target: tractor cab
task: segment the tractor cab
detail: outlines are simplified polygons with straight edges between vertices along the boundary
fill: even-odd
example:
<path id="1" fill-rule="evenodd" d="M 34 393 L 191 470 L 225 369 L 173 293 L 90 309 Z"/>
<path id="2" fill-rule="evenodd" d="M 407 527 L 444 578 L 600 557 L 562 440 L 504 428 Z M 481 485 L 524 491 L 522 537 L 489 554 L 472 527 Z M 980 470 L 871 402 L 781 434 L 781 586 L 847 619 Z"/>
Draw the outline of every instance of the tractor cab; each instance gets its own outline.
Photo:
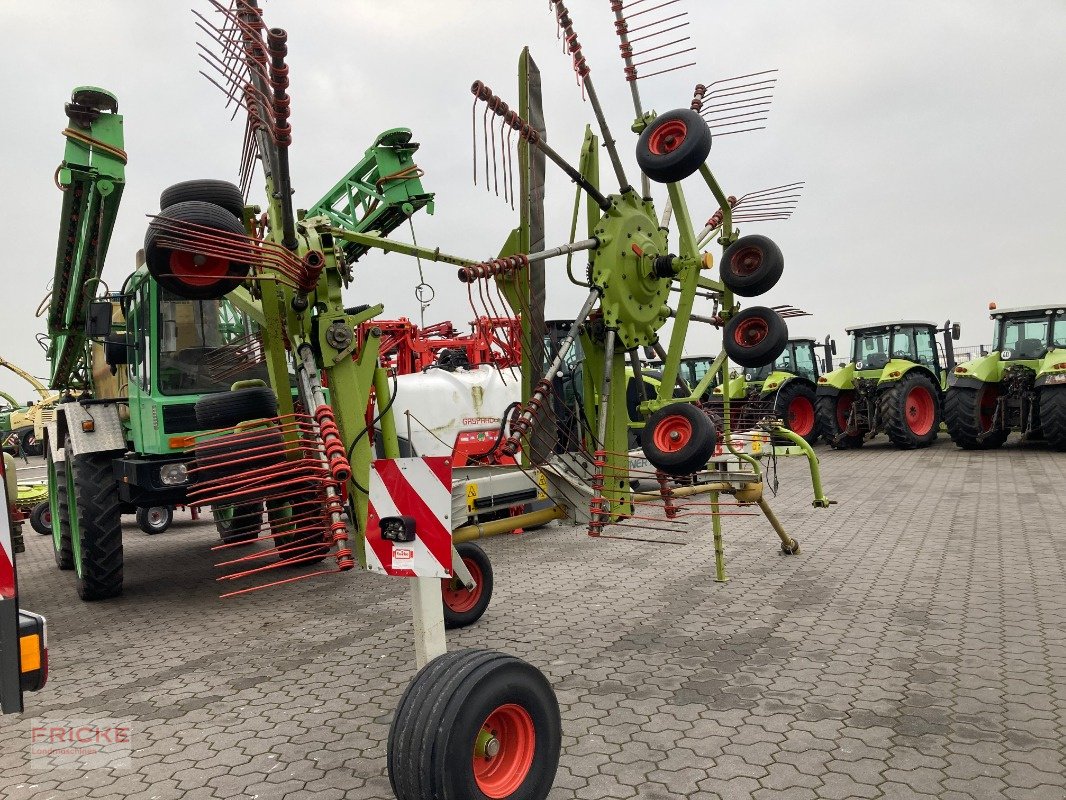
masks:
<path id="1" fill-rule="evenodd" d="M 1041 360 L 1053 349 L 1066 349 L 1066 309 L 1037 307 L 994 311 L 992 317 L 995 322 L 995 329 L 993 350 L 998 352 L 1001 361 Z"/>
<path id="2" fill-rule="evenodd" d="M 941 330 L 935 323 L 918 321 L 902 321 L 855 327 L 846 329 L 853 339 L 850 365 L 845 365 L 844 370 L 852 370 L 856 379 L 880 381 L 900 377 L 901 373 L 915 364 L 925 368 L 943 388 L 946 377 L 946 363 L 949 359 L 937 339 L 937 335 Z"/>
<path id="3" fill-rule="evenodd" d="M 815 343 L 813 339 L 800 338 L 790 340 L 781 355 L 770 364 L 757 368 L 750 369 L 745 372 L 745 379 L 749 385 L 755 383 L 761 384 L 767 381 L 775 373 L 783 373 L 804 378 L 813 383 L 817 382 L 820 372 L 818 360 L 815 354 Z"/>

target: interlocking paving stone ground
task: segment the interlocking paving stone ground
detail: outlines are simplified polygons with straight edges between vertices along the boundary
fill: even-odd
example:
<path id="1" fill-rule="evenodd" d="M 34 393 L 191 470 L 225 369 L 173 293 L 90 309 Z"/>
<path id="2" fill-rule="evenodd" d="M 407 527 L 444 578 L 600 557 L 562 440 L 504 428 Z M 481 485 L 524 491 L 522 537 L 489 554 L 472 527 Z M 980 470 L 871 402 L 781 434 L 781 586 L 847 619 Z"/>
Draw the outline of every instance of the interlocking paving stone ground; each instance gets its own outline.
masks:
<path id="1" fill-rule="evenodd" d="M 992 453 L 963 453 L 943 438 L 930 450 L 904 453 L 876 443 L 856 452 L 819 449 L 827 491 L 840 504 L 827 511 L 811 509 L 805 461 L 780 463 L 781 490 L 772 505 L 803 548 L 800 556 L 781 556 L 771 528 L 760 517 L 729 517 L 725 527 L 730 583 L 715 584 L 709 523 L 697 519 L 682 535 L 646 534 L 690 542 L 685 546 L 589 539 L 580 528 L 555 528 L 486 542 L 497 576 L 493 604 L 478 626 L 450 635 L 450 647 L 487 646 L 518 654 L 547 672 L 563 707 L 564 751 L 552 798 L 679 798 L 786 800 L 849 798 L 1053 800 L 1066 797 L 1066 457 L 1022 442 Z M 220 602 L 212 565 L 213 526 L 184 519 L 156 538 L 127 527 L 126 595 L 115 601 L 85 605 L 75 599 L 71 575 L 55 570 L 48 540 L 27 532 L 28 551 L 19 563 L 23 604 L 50 619 L 52 674 L 45 691 L 27 697 L 27 715 L 0 718 L 0 795 L 6 798 L 390 798 L 383 747 L 394 706 L 414 671 L 408 603 L 403 582 L 354 572 Z M 130 770 L 34 771 L 28 763 L 29 717 L 132 717 L 134 753 Z"/>

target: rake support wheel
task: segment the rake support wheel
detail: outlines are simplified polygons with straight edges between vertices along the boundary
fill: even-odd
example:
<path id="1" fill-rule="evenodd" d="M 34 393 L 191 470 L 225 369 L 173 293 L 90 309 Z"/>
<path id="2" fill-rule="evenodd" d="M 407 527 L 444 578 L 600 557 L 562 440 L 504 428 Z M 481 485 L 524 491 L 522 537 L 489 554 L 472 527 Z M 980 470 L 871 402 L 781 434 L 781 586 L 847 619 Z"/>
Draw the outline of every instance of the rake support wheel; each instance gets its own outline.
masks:
<path id="1" fill-rule="evenodd" d="M 243 220 L 245 202 L 244 197 L 239 188 L 230 182 L 212 179 L 199 179 L 181 182 L 170 186 L 161 193 L 159 201 L 160 209 L 165 210 L 179 203 L 194 201 L 211 203 L 228 211 L 239 221 Z"/>
<path id="2" fill-rule="evenodd" d="M 493 570 L 488 556 L 481 547 L 472 542 L 464 542 L 456 545 L 456 550 L 471 574 L 476 584 L 474 590 L 469 590 L 456 578 L 442 579 L 442 595 L 444 610 L 445 629 L 463 628 L 473 624 L 481 618 L 489 606 L 493 590 Z"/>
<path id="3" fill-rule="evenodd" d="M 743 367 L 757 368 L 772 363 L 784 350 L 787 345 L 788 335 L 787 325 L 782 317 L 774 310 L 766 307 L 752 306 L 737 313 L 726 323 L 723 336 L 723 346 L 730 360 Z"/>
<path id="4" fill-rule="evenodd" d="M 638 166 L 652 180 L 659 183 L 669 183 L 681 181 L 696 172 L 706 160 L 711 150 L 712 134 L 707 122 L 696 112 L 689 109 L 678 109 L 661 114 L 644 129 L 638 141 L 636 155 Z"/>
<path id="5" fill-rule="evenodd" d="M 246 387 L 233 391 L 206 394 L 196 401 L 195 410 L 198 428 L 205 431 L 231 427 L 250 420 L 276 417 L 278 409 L 276 395 L 270 387 Z"/>
<path id="6" fill-rule="evenodd" d="M 740 238 L 727 247 L 722 257 L 720 271 L 722 282 L 735 294 L 746 297 L 754 297 L 765 293 L 776 285 L 783 272 L 783 256 L 779 247 L 770 238 L 760 235 L 748 235 Z"/>
<path id="7" fill-rule="evenodd" d="M 648 418 L 642 436 L 644 453 L 650 463 L 661 471 L 674 476 L 685 476 L 702 469 L 713 455 L 717 444 L 718 435 L 714 423 L 702 410 L 689 403 L 674 403 L 655 412 Z"/>
<path id="8" fill-rule="evenodd" d="M 517 658 L 491 650 L 462 650 L 441 655 L 425 666 L 409 684 L 400 701 L 388 734 L 387 770 L 397 800 L 423 800 L 430 797 L 451 800 L 544 800 L 549 793 L 557 770 L 561 745 L 561 722 L 558 702 L 548 681 L 538 669 Z"/>

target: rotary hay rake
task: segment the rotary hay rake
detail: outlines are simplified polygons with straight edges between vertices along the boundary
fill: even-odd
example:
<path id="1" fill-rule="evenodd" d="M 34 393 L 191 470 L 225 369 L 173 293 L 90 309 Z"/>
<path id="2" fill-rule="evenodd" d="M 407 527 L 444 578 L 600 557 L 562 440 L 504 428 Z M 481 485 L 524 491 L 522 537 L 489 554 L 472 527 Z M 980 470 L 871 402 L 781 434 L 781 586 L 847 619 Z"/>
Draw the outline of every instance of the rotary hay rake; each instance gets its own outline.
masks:
<path id="1" fill-rule="evenodd" d="M 272 544 L 266 552 L 226 560 L 239 569 L 264 558 L 277 560 L 238 572 L 253 576 L 289 564 L 313 565 L 316 574 L 364 566 L 411 580 L 419 672 L 400 701 L 389 737 L 388 771 L 396 797 L 545 797 L 551 787 L 560 751 L 561 723 L 552 688 L 536 668 L 505 654 L 480 649 L 446 653 L 440 580 L 453 578 L 473 593 L 487 566 L 458 552 L 453 543 L 497 530 L 490 526 L 448 534 L 447 516 L 421 500 L 439 494 L 450 464 L 400 457 L 388 373 L 379 363 L 380 331 L 358 341 L 353 328 L 381 313 L 381 305 L 345 311 L 340 291 L 354 281 L 354 263 L 371 248 L 454 265 L 476 311 L 496 318 L 508 307 L 522 320 L 522 380 L 526 402 L 511 417 L 499 453 L 524 459 L 519 469 L 548 481 L 552 495 L 596 537 L 629 521 L 673 523 L 696 513 L 711 517 L 719 579 L 725 580 L 721 533 L 723 493 L 737 504 L 758 504 L 780 535 L 785 553 L 799 551 L 762 498 L 763 470 L 751 452 L 771 433 L 795 440 L 810 460 L 816 506 L 826 507 L 813 452 L 774 420 L 760 421 L 761 431 L 737 438 L 730 428 L 728 402 L 719 421 L 697 404 L 715 374 L 727 375 L 727 356 L 742 365 L 771 362 L 788 337 L 781 315 L 767 307 L 740 309 L 735 296 L 757 296 L 775 284 L 784 265 L 779 251 L 766 237 L 740 237 L 734 223 L 747 203 L 746 221 L 783 219 L 794 207 L 796 184 L 735 197 L 725 195 L 707 164 L 714 116 L 701 116 L 696 100 L 766 89 L 770 78 L 697 87 L 693 106 L 659 115 L 643 111 L 636 81 L 688 65 L 687 21 L 673 0 L 651 7 L 611 0 L 627 80 L 633 92 L 642 192 L 628 182 L 569 13 L 560 0 L 550 2 L 579 85 L 595 114 L 599 135 L 587 132 L 577 168 L 547 145 L 532 84 L 536 67 L 522 54 L 520 107 L 513 109 L 481 82 L 474 83 L 473 133 L 478 134 L 477 103 L 483 102 L 484 184 L 520 210 L 521 220 L 497 259 L 474 261 L 385 237 L 422 207 L 432 211 L 432 195 L 423 191 L 409 131 L 383 133 L 349 176 L 299 220 L 293 212 L 288 156 L 291 140 L 285 31 L 266 27 L 256 0 L 211 1 L 215 14 L 196 16 L 216 48 L 202 47 L 208 77 L 247 118 L 237 194 L 199 188 L 153 217 L 146 236 L 146 267 L 159 282 L 187 299 L 226 298 L 259 323 L 261 332 L 234 347 L 243 359 L 263 358 L 271 385 L 244 385 L 197 404 L 196 479 L 196 502 L 210 504 L 230 535 L 224 551 L 261 537 Z M 544 354 L 543 269 L 553 259 L 587 252 L 586 298 L 554 353 Z M 540 206 L 545 162 L 551 160 L 588 198 L 588 238 L 545 249 Z M 724 329 L 724 346 L 707 378 L 691 388 L 679 380 L 678 368 L 689 324 L 695 320 Z M 580 447 L 570 452 L 559 446 L 560 373 L 576 345 L 582 350 L 581 391 L 572 408 L 581 425 Z M 627 358 L 636 381 L 644 449 L 655 470 L 632 470 L 627 439 L 631 422 L 623 401 Z M 695 228 L 680 182 L 699 171 L 720 207 L 700 232 Z M 664 360 L 661 382 L 649 396 L 637 354 L 640 347 L 653 347 Z M 244 203 L 256 164 L 263 166 L 268 202 L 264 211 Z M 598 155 L 602 141 L 620 190 L 606 195 L 600 190 Z M 703 275 L 714 261 L 699 248 L 715 236 L 722 246 L 721 281 Z M 651 196 L 651 182 L 665 184 L 670 200 L 661 226 Z M 370 432 L 379 423 L 386 461 L 372 463 Z M 764 121 L 758 114 L 718 121 L 728 129 Z M 692 314 L 697 295 L 714 300 L 712 316 Z M 659 491 L 633 493 L 633 478 L 653 478 Z M 666 227 L 672 219 L 681 246 L 671 254 Z M 636 512 L 651 501 L 663 504 L 661 517 Z M 675 325 L 665 348 L 658 333 L 669 318 Z M 671 13 L 655 21 L 643 16 L 662 7 Z M 509 150 L 518 139 L 518 169 Z"/>

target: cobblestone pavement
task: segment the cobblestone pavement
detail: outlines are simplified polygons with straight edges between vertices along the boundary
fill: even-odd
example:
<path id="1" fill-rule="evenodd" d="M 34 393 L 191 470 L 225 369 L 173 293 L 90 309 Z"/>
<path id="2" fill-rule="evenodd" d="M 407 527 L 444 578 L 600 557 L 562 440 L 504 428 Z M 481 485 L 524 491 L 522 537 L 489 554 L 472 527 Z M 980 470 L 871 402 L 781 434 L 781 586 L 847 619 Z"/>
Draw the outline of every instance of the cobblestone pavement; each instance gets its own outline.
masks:
<path id="1" fill-rule="evenodd" d="M 782 557 L 770 527 L 759 517 L 728 518 L 725 530 L 731 582 L 713 583 L 713 554 L 707 521 L 690 524 L 685 546 L 589 539 L 581 529 L 556 528 L 488 541 L 497 577 L 494 601 L 482 623 L 450 638 L 451 646 L 494 646 L 528 659 L 548 673 L 563 707 L 564 752 L 552 798 L 689 798 L 804 800 L 808 798 L 1050 799 L 1066 797 L 1066 456 L 1018 443 L 995 453 L 965 453 L 943 439 L 927 452 L 900 452 L 877 444 L 852 452 L 821 451 L 827 490 L 840 504 L 827 511 L 811 509 L 804 461 L 782 462 L 775 509 L 803 546 L 800 556 Z M 47 539 L 27 533 L 29 551 L 20 563 L 24 605 L 49 615 L 53 674 L 44 692 L 27 696 L 30 714 L 0 720 L 0 795 L 6 798 L 389 798 L 384 746 L 392 710 L 413 672 L 412 637 L 403 582 L 356 572 L 222 602 L 212 579 L 212 526 L 180 520 L 170 532 L 153 538 L 127 528 L 126 594 L 118 601 L 83 605 L 74 596 L 71 575 L 54 569 Z M 129 770 L 34 771 L 27 759 L 30 717 L 130 717 L 135 750 Z"/>

